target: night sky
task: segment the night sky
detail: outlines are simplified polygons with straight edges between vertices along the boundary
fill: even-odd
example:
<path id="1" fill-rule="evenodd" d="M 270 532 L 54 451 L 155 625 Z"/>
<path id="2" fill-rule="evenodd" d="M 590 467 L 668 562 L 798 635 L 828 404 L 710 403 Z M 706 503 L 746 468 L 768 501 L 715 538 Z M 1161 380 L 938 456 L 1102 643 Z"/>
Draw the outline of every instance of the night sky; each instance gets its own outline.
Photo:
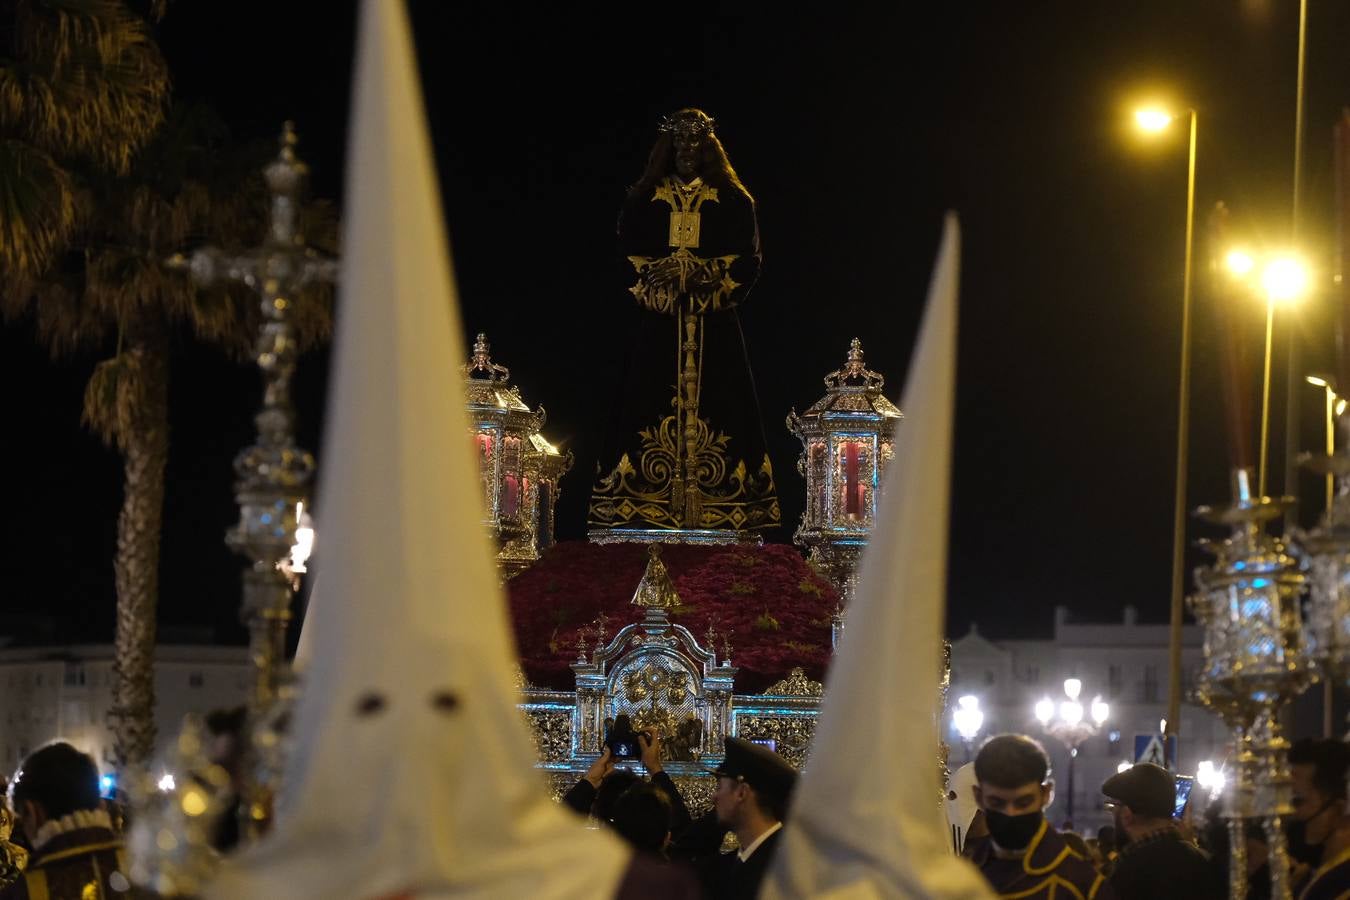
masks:
<path id="1" fill-rule="evenodd" d="M 898 399 L 945 209 L 959 211 L 964 235 L 949 629 L 959 635 L 975 619 L 988 634 L 1045 633 L 1053 605 L 1112 620 L 1131 602 L 1146 620 L 1164 620 L 1168 603 L 1186 152 L 1182 132 L 1149 147 L 1128 135 L 1125 115 L 1136 88 L 1159 85 L 1201 110 L 1196 219 L 1221 198 L 1255 242 L 1288 240 L 1293 159 L 1297 2 L 951 4 L 798 12 L 794 4 L 625 5 L 601 14 L 562 4 L 410 4 L 467 330 L 486 331 L 528 401 L 548 407 L 548 435 L 577 455 L 557 514 L 561 538 L 581 537 L 613 363 L 624 351 L 618 311 L 632 301 L 614 277 L 614 221 L 625 187 L 639 175 L 660 114 L 688 104 L 709 110 L 736 169 L 758 201 L 766 267 L 742 314 L 789 537 L 803 506 L 795 440 L 781 424 L 789 408 L 810 405 L 856 335 Z M 113 618 L 112 556 L 120 489 L 119 460 L 79 426 L 80 397 L 95 356 L 48 362 L 24 322 L 0 326 L 0 379 L 6 404 L 0 447 L 8 504 L 0 556 L 0 631 L 28 640 L 110 637 Z M 213 104 L 241 141 L 275 134 L 286 117 L 296 120 L 317 194 L 340 200 L 353 45 L 354 3 L 173 4 L 160 33 L 179 97 Z M 172 364 L 172 442 L 162 562 L 161 621 L 234 636 L 241 564 L 221 538 L 235 519 L 230 460 L 252 438 L 257 373 L 182 335 Z M 1325 285 L 1331 273 L 1330 127 L 1350 94 L 1350 7 L 1314 1 L 1310 20 L 1304 234 Z M 1199 239 L 1191 503 L 1223 501 L 1227 491 L 1216 345 Z M 297 385 L 303 444 L 320 452 L 327 353 L 305 356 Z M 1308 372 L 1329 366 L 1331 294 L 1326 290 L 1297 314 Z M 1321 446 L 1320 395 L 1304 387 L 1303 448 Z M 1305 519 L 1320 511 L 1318 481 L 1304 477 Z M 1275 384 L 1275 434 L 1283 433 L 1283 374 Z M 1283 440 L 1274 440 L 1271 457 L 1278 486 Z"/>

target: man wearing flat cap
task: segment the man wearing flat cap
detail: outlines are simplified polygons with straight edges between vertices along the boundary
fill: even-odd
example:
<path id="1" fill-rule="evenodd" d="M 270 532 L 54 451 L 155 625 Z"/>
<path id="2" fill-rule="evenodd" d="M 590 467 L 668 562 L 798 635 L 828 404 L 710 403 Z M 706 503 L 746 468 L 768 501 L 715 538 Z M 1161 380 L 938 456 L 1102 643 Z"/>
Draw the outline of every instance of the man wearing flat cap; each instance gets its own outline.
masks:
<path id="1" fill-rule="evenodd" d="M 1109 778 L 1102 787 L 1108 809 L 1113 810 L 1115 831 L 1121 850 L 1110 882 L 1120 900 L 1168 900 L 1175 897 L 1191 900 L 1220 900 L 1227 894 L 1220 872 L 1197 847 L 1183 838 L 1173 817 L 1176 798 L 1174 777 L 1165 769 L 1152 763 L 1140 763 Z"/>
<path id="2" fill-rule="evenodd" d="M 763 746 L 735 737 L 725 738 L 725 760 L 710 773 L 718 777 L 713 810 L 691 826 L 677 843 L 671 855 L 688 860 L 698 872 L 709 900 L 755 897 L 775 852 L 789 800 L 797 778 L 795 770 L 779 756 Z M 724 854 L 718 852 L 727 831 L 735 833 L 739 847 L 735 852 Z"/>

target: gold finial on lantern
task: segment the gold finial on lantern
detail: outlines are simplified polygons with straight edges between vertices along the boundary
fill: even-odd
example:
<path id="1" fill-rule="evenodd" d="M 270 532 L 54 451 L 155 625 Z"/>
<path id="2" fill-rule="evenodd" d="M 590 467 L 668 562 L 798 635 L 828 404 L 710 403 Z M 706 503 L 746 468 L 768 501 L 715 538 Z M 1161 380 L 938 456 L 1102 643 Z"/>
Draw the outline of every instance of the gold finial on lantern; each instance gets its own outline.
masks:
<path id="1" fill-rule="evenodd" d="M 510 378 L 510 373 L 507 367 L 492 363 L 490 356 L 490 347 L 485 334 L 480 332 L 476 336 L 472 351 L 471 361 L 465 368 L 465 373 L 471 377 L 485 379 L 493 382 L 508 383 Z"/>

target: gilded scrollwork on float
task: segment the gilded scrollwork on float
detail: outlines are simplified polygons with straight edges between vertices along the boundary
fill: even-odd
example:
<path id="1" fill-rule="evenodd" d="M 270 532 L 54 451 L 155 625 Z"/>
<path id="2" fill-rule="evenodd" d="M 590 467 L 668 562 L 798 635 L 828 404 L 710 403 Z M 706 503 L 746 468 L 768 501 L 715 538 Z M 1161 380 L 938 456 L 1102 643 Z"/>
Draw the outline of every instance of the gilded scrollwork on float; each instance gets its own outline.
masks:
<path id="1" fill-rule="evenodd" d="M 713 640 L 718 636 L 711 628 L 701 644 L 687 628 L 670 622 L 669 611 L 680 606 L 679 595 L 660 557 L 660 547 L 651 545 L 647 568 L 631 602 L 642 610 L 642 617 L 592 645 L 589 639 L 582 642 L 572 668 L 577 679 L 575 692 L 521 687 L 519 706 L 531 729 L 540 768 L 546 769 L 555 799 L 570 789 L 602 752 L 605 732 L 619 714 L 627 714 L 636 730 L 660 731 L 663 761 L 695 817 L 710 808 L 715 779 L 706 774 L 722 756 L 724 737 L 733 736 L 768 742 L 792 765 L 800 768 L 805 761 L 822 700 L 823 686 L 797 667 L 762 695 L 734 694 L 735 667 L 730 664 L 726 640 L 719 655 Z M 620 763 L 639 772 L 642 767 Z"/>
<path id="2" fill-rule="evenodd" d="M 682 504 L 675 497 L 682 458 L 689 456 L 677 415 L 666 416 L 655 426 L 639 431 L 640 450 L 636 467 L 627 452 L 609 474 L 600 478 L 592 493 L 589 518 L 591 526 L 608 529 L 641 526 L 665 529 L 751 530 L 777 526 L 782 521 L 771 464 L 766 454 L 757 471 L 752 474 L 743 460 L 732 465 L 728 453 L 729 435 L 713 429 L 706 419 L 698 417 L 691 464 L 684 465 L 693 473 L 700 499 L 698 523 L 685 523 Z"/>
<path id="3" fill-rule="evenodd" d="M 713 803 L 712 799 L 716 786 L 716 779 L 709 775 L 673 775 L 672 779 L 679 790 L 692 817 L 696 819 L 711 810 Z"/>
<path id="4" fill-rule="evenodd" d="M 802 668 L 798 667 L 792 669 L 787 678 L 772 685 L 763 693 L 767 695 L 822 697 L 824 692 L 823 684 L 808 678 Z"/>
<path id="5" fill-rule="evenodd" d="M 545 763 L 568 761 L 572 754 L 572 713 L 566 710 L 527 710 L 525 714 L 535 748 L 537 759 Z"/>
<path id="6" fill-rule="evenodd" d="M 815 715 L 765 715 L 739 716 L 737 737 L 755 741 L 772 741 L 775 752 L 795 768 L 799 769 L 805 764 L 810 742 L 815 733 L 816 719 Z"/>

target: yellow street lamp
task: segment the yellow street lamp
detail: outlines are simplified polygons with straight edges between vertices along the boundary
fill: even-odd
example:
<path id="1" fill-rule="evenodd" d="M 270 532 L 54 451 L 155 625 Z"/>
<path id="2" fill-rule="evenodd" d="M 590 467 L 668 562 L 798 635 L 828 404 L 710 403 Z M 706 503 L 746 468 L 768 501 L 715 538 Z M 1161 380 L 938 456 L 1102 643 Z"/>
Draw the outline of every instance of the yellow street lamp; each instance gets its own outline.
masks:
<path id="1" fill-rule="evenodd" d="M 1272 350 L 1274 311 L 1277 304 L 1291 305 L 1302 297 L 1307 289 L 1309 279 L 1306 267 L 1296 256 L 1286 254 L 1272 258 L 1263 267 L 1261 281 L 1267 301 L 1264 362 L 1263 367 L 1262 410 L 1258 469 L 1258 496 L 1266 497 Z"/>
<path id="2" fill-rule="evenodd" d="M 1172 115 L 1164 109 L 1157 107 L 1145 107 L 1136 110 L 1134 116 L 1136 125 L 1145 132 L 1156 133 L 1166 130 L 1170 125 L 1173 119 Z"/>
<path id="3" fill-rule="evenodd" d="M 1175 485 L 1169 635 L 1169 686 L 1168 719 L 1173 725 L 1173 734 L 1177 733 L 1175 724 L 1180 722 L 1182 649 L 1181 645 L 1184 593 L 1186 502 L 1190 390 L 1191 310 L 1195 180 L 1198 116 L 1195 108 L 1189 108 L 1189 142 L 1182 301 L 1182 313 Z M 1141 131 L 1154 134 L 1166 131 L 1175 117 L 1162 106 L 1149 106 L 1136 110 L 1134 122 Z"/>
<path id="4" fill-rule="evenodd" d="M 1244 280 L 1255 267 L 1255 260 L 1248 252 L 1240 248 L 1234 248 L 1226 254 L 1224 262 L 1225 268 L 1231 276 L 1239 280 Z"/>
<path id="5" fill-rule="evenodd" d="M 1262 273 L 1262 285 L 1270 299 L 1276 302 L 1288 303 L 1300 300 L 1306 291 L 1308 283 L 1307 269 L 1298 258 L 1291 256 L 1282 256 L 1268 261 Z"/>
<path id="6" fill-rule="evenodd" d="M 1325 445 L 1328 458 L 1335 454 L 1335 417 L 1344 411 L 1346 400 L 1337 398 L 1335 377 L 1329 375 L 1310 374 L 1304 377 L 1308 384 L 1323 389 L 1325 396 Z M 1332 711 L 1334 706 L 1334 693 L 1333 678 L 1323 678 L 1323 725 L 1324 737 L 1331 737 L 1333 733 Z M 1335 495 L 1335 475 L 1329 470 L 1325 477 L 1326 509 L 1329 522 Z"/>

